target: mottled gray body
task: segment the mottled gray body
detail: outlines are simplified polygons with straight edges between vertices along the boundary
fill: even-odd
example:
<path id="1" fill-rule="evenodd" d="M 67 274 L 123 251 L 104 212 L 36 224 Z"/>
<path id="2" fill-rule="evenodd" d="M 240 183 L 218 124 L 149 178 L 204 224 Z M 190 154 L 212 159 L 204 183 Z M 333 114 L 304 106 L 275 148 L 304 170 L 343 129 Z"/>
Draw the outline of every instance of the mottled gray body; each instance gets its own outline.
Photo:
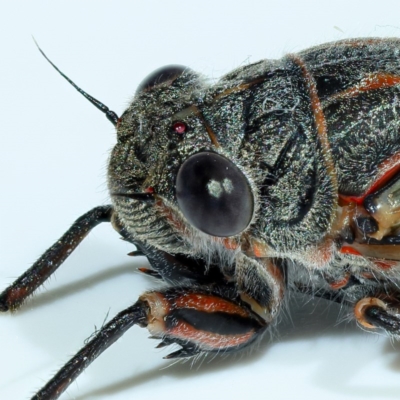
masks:
<path id="1" fill-rule="evenodd" d="M 327 124 L 330 143 L 337 169 L 340 193 L 355 195 L 363 193 L 377 175 L 379 164 L 400 150 L 400 137 L 399 132 L 400 120 L 399 116 L 400 106 L 399 102 L 400 86 L 396 85 L 378 90 L 369 90 L 352 97 L 341 99 L 335 96 L 342 92 L 358 85 L 369 75 L 376 73 L 384 73 L 396 76 L 400 75 L 400 39 L 392 39 L 368 39 L 361 45 L 360 40 L 353 40 L 354 46 L 349 45 L 349 41 L 336 42 L 334 46 L 328 44 L 317 47 L 299 54 L 304 60 L 310 72 L 316 81 Z"/>
<path id="2" fill-rule="evenodd" d="M 248 232 L 284 254 L 318 244 L 329 231 L 338 194 L 327 173 L 310 98 L 307 79 L 296 60 L 290 55 L 278 61 L 263 61 L 240 68 L 225 76 L 215 86 L 207 87 L 200 78 L 190 73 L 171 85 L 161 85 L 148 93 L 139 93 L 123 116 L 119 131 L 122 141 L 115 147 L 110 164 L 110 192 L 125 190 L 140 191 L 151 185 L 172 207 L 176 207 L 174 188 L 177 171 L 186 158 L 199 151 L 212 150 L 227 156 L 244 170 L 256 194 L 257 212 Z M 339 98 L 338 94 L 361 83 L 365 77 L 374 72 L 399 74 L 398 56 L 400 41 L 396 39 L 385 40 L 372 39 L 337 42 L 309 49 L 299 54 L 315 83 L 325 117 L 331 152 L 336 168 L 339 194 L 361 194 L 375 178 L 380 163 L 399 150 L 398 86 L 364 92 L 354 97 Z M 181 237 L 150 206 L 115 198 L 114 202 L 118 213 L 130 229 L 149 242 L 170 251 L 192 251 Z M 172 133 L 170 127 L 177 114 L 195 105 L 201 113 L 187 112 L 182 119 L 191 128 L 182 141 Z M 210 141 L 205 125 L 209 126 L 217 136 L 220 147 L 216 148 Z"/>
<path id="3" fill-rule="evenodd" d="M 128 329 L 135 324 L 148 328 L 152 336 L 161 340 L 159 347 L 177 344 L 181 347 L 166 358 L 190 357 L 203 353 L 234 352 L 254 343 L 277 318 L 287 288 L 338 302 L 345 306 L 364 329 L 382 329 L 396 338 L 400 338 L 400 138 L 399 133 L 400 39 L 355 39 L 319 46 L 276 61 L 263 61 L 237 69 L 212 86 L 196 73 L 180 66 L 172 66 L 156 71 L 142 82 L 132 102 L 121 118 L 77 86 L 50 62 L 75 88 L 104 113 L 117 128 L 117 142 L 111 154 L 109 166 L 109 188 L 113 204 L 96 208 L 81 216 L 63 236 L 27 271 L 0 294 L 0 311 L 14 310 L 54 272 L 95 225 L 110 221 L 118 233 L 138 249 L 129 255 L 146 255 L 151 267 L 139 270 L 164 281 L 167 287 L 144 293 L 135 304 L 120 313 L 95 333 L 85 345 L 32 399 L 55 400 L 85 368 Z"/>
<path id="4" fill-rule="evenodd" d="M 235 70 L 210 87 L 201 77 L 189 70 L 172 80 L 153 85 L 149 90 L 139 91 L 121 118 L 118 128 L 119 140 L 111 156 L 109 172 L 110 193 L 144 192 L 151 187 L 159 200 L 159 207 L 124 197 L 114 195 L 113 200 L 116 212 L 121 222 L 132 235 L 158 248 L 171 253 L 183 253 L 210 260 L 219 260 L 220 268 L 235 281 L 241 295 L 251 298 L 265 313 L 275 314 L 281 301 L 284 282 L 267 269 L 269 256 L 294 261 L 298 268 L 309 268 L 306 278 L 318 268 L 330 276 L 342 277 L 349 271 L 369 269 L 371 262 L 363 258 L 340 253 L 344 238 L 335 226 L 339 211 L 338 198 L 342 195 L 361 195 L 377 177 L 380 163 L 400 150 L 399 124 L 398 81 L 385 78 L 400 75 L 398 58 L 400 39 L 360 39 L 333 43 L 313 48 L 296 55 L 289 55 L 278 61 L 262 61 Z M 179 168 L 191 155 L 207 151 L 215 152 L 232 161 L 246 176 L 254 196 L 254 215 L 247 229 L 232 239 L 241 245 L 233 249 L 222 240 L 200 232 L 188 223 L 177 205 L 175 183 Z M 182 121 L 189 128 L 183 137 L 171 131 L 174 121 Z M 258 252 L 260 246 L 267 250 Z"/>

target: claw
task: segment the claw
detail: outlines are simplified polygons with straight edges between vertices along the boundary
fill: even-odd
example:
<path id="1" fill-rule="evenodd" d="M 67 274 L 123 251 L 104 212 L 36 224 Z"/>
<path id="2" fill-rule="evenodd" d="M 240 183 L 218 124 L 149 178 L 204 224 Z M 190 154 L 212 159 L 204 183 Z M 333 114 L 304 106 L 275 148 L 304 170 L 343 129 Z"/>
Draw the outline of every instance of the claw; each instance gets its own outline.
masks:
<path id="1" fill-rule="evenodd" d="M 154 348 L 158 348 L 157 349 L 165 347 L 170 345 L 174 343 L 175 342 L 167 338 L 165 338 Z"/>
<path id="2" fill-rule="evenodd" d="M 137 251 L 133 251 L 127 254 L 129 256 L 135 256 L 133 257 L 140 256 L 145 256 L 145 254 L 141 251 L 139 250 L 135 250 Z"/>
<path id="3" fill-rule="evenodd" d="M 200 351 L 195 349 L 196 348 L 183 348 L 174 352 L 167 355 L 168 356 L 162 357 L 165 359 L 171 359 L 184 358 L 191 357 L 199 353 L 200 353 Z"/>
<path id="4" fill-rule="evenodd" d="M 139 271 L 145 274 L 153 277 L 159 279 L 163 279 L 161 275 L 156 271 L 146 268 L 138 268 Z"/>

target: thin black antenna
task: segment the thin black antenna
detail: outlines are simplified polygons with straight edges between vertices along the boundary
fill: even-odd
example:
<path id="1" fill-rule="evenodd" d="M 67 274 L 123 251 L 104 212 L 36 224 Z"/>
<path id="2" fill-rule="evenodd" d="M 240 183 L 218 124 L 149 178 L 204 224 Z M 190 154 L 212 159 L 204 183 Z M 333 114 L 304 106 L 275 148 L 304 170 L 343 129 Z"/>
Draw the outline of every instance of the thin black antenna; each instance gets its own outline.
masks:
<path id="1" fill-rule="evenodd" d="M 61 71 L 58 68 L 46 55 L 39 46 L 34 37 L 32 37 L 38 49 L 46 60 L 50 63 L 57 72 L 64 78 L 80 93 L 88 100 L 97 108 L 104 113 L 109 121 L 115 126 L 116 126 L 119 118 L 115 112 L 111 110 L 101 102 L 94 98 L 84 91 L 79 87 L 69 78 Z"/>

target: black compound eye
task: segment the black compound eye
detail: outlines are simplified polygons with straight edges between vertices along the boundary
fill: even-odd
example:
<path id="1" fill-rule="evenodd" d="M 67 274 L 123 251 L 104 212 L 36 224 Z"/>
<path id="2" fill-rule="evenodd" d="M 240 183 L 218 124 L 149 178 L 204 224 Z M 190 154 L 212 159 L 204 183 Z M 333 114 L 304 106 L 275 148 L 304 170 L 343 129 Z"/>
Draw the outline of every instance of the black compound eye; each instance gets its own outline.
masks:
<path id="1" fill-rule="evenodd" d="M 183 163 L 178 172 L 176 183 L 176 194 L 179 207 L 186 218 L 192 225 L 201 231 L 213 236 L 226 237 L 238 234 L 248 227 L 253 215 L 254 200 L 248 180 L 238 167 L 226 158 L 213 152 L 202 152 L 191 156 Z"/>
<path id="2" fill-rule="evenodd" d="M 181 65 L 169 65 L 158 69 L 153 72 L 144 79 L 137 88 L 136 93 L 149 90 L 159 85 L 168 81 L 172 81 L 171 82 L 184 73 L 190 69 L 186 67 Z"/>

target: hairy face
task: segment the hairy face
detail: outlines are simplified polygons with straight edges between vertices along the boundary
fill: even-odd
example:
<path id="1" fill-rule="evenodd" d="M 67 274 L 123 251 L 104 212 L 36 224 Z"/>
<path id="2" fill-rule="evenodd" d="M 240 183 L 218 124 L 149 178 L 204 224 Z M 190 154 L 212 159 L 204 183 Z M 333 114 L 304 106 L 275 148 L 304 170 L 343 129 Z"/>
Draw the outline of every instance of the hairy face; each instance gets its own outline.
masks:
<path id="1" fill-rule="evenodd" d="M 209 87 L 199 75 L 188 69 L 178 66 L 165 67 L 146 78 L 139 87 L 133 100 L 117 123 L 118 141 L 111 155 L 109 167 L 109 188 L 118 218 L 133 236 L 171 253 L 182 252 L 206 256 L 238 249 L 246 251 L 254 240 L 264 243 L 275 255 L 292 254 L 299 249 L 318 242 L 325 234 L 331 219 L 333 204 L 333 187 L 327 175 L 323 156 L 317 139 L 312 111 L 309 102 L 299 102 L 300 98 L 307 96 L 307 88 L 300 70 L 292 60 L 279 62 L 263 62 L 240 68 Z"/>

